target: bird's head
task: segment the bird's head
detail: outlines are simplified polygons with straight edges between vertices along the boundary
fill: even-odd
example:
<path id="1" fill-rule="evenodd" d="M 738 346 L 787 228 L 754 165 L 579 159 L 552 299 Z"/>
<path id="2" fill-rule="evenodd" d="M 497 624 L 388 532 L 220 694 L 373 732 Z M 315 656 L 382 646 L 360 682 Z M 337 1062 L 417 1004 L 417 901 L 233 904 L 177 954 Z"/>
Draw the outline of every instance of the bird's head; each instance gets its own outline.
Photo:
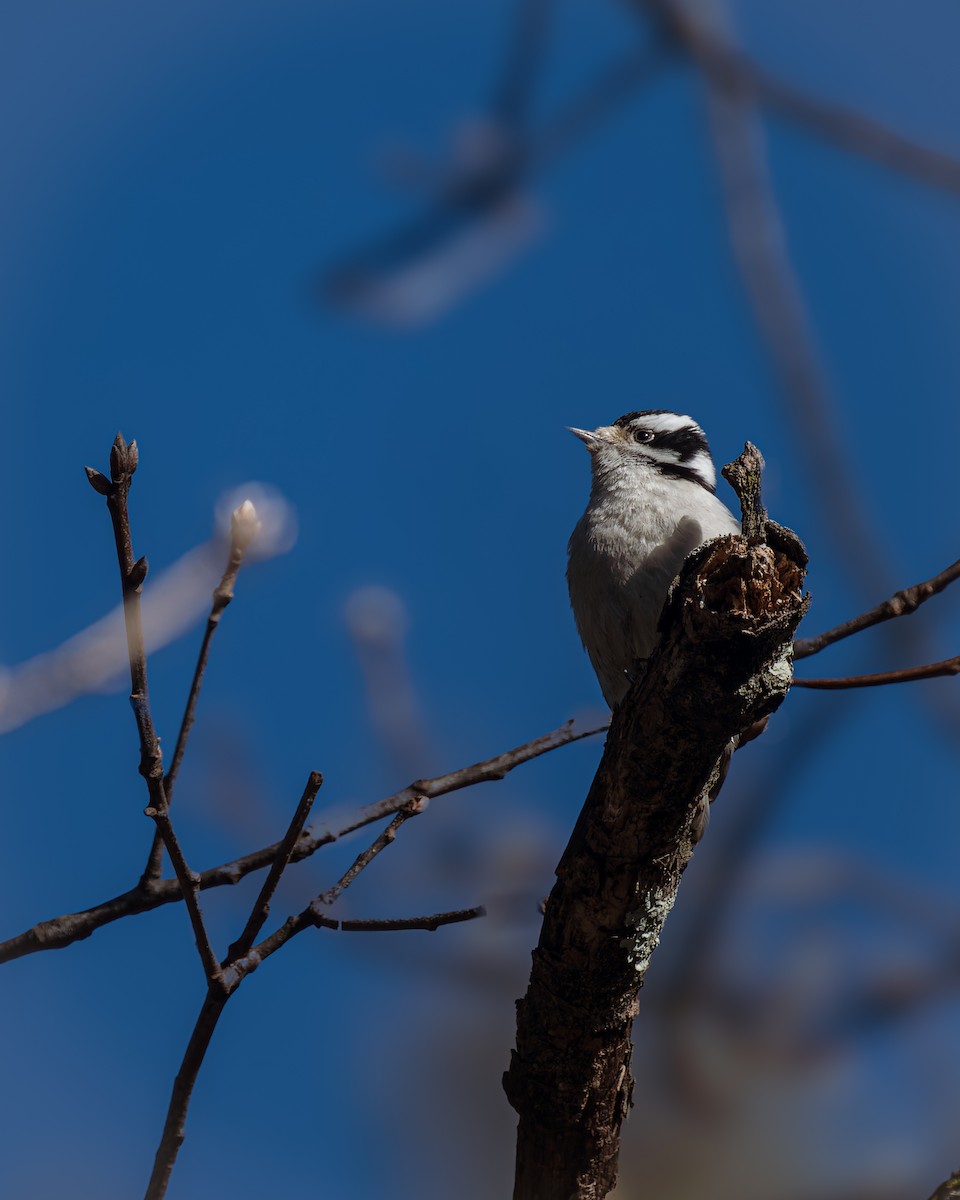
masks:
<path id="1" fill-rule="evenodd" d="M 633 467 L 656 470 L 665 476 L 695 482 L 713 494 L 716 486 L 716 474 L 707 440 L 700 426 L 688 416 L 662 410 L 643 410 L 625 414 L 609 426 L 602 426 L 592 431 L 568 427 L 583 442 L 591 454 L 595 476 Z"/>

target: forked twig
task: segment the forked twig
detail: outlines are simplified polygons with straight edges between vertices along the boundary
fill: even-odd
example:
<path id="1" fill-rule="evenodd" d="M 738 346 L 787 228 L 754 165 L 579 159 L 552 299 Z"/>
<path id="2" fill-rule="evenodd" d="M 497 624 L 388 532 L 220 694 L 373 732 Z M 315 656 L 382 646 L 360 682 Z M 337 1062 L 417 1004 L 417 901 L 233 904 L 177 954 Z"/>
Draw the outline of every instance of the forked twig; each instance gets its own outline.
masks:
<path id="1" fill-rule="evenodd" d="M 147 784 L 150 802 L 145 812 L 154 822 L 172 863 L 193 929 L 196 945 L 206 978 L 211 985 L 220 980 L 220 965 L 214 953 L 205 927 L 199 902 L 200 876 L 190 869 L 170 821 L 163 772 L 162 754 L 150 707 L 141 608 L 141 591 L 148 569 L 147 558 L 134 559 L 128 504 L 129 491 L 138 463 L 138 452 L 135 440 L 128 445 L 119 432 L 110 453 L 111 480 L 91 468 L 86 468 L 87 478 L 94 490 L 105 497 L 113 526 L 122 586 L 124 616 L 130 665 L 131 685 L 130 701 L 135 715 L 141 750 L 140 772 Z"/>
<path id="2" fill-rule="evenodd" d="M 227 970 L 227 982 L 230 987 L 238 986 L 239 982 L 294 937 L 308 928 L 338 928 L 340 923 L 326 915 L 326 911 L 380 853 L 395 840 L 399 828 L 409 819 L 425 811 L 427 803 L 424 797 L 418 797 L 406 802 L 390 823 L 366 849 L 360 853 L 335 885 L 313 898 L 302 911 L 288 918 L 281 927 L 243 955 L 232 959 Z"/>
<path id="3" fill-rule="evenodd" d="M 228 951 L 227 963 L 246 954 L 254 942 L 269 914 L 270 904 L 283 873 L 290 862 L 294 848 L 309 815 L 314 800 L 323 782 L 322 775 L 314 770 L 310 776 L 285 836 L 279 844 L 273 862 L 252 909 L 244 930 Z"/>
<path id="4" fill-rule="evenodd" d="M 319 773 L 312 773 L 284 838 L 280 843 L 269 874 L 252 909 L 244 931 L 231 948 L 219 981 L 211 981 L 175 1080 L 145 1200 L 161 1200 L 165 1196 L 172 1170 L 184 1139 L 186 1119 L 191 1097 L 204 1057 L 226 1003 L 247 976 L 307 927 L 341 929 L 353 932 L 373 931 L 430 930 L 484 916 L 483 907 L 446 912 L 420 918 L 340 921 L 329 918 L 325 911 L 387 845 L 392 843 L 402 823 L 424 811 L 427 803 L 423 798 L 407 801 L 385 830 L 356 859 L 334 886 L 313 899 L 303 911 L 287 919 L 279 929 L 255 946 L 251 945 L 266 917 L 273 892 L 291 857 L 292 850 L 322 781 Z"/>

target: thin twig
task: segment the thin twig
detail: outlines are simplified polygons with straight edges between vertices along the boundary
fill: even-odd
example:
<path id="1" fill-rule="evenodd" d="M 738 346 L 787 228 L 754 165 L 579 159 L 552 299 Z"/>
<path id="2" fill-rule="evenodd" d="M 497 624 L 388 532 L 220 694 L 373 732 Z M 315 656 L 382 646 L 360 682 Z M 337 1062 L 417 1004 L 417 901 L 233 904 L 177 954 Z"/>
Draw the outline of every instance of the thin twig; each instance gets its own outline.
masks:
<path id="1" fill-rule="evenodd" d="M 426 797 L 418 796 L 408 801 L 370 846 L 361 852 L 335 885 L 318 895 L 299 913 L 292 916 L 277 930 L 247 952 L 231 960 L 227 968 L 226 977 L 228 986 L 236 987 L 242 979 L 283 946 L 293 937 L 310 927 L 338 928 L 339 923 L 326 915 L 326 911 L 372 861 L 389 845 L 394 841 L 398 830 L 406 821 L 423 812 L 427 806 Z"/>
<path id="2" fill-rule="evenodd" d="M 174 1083 L 163 1130 L 145 1200 L 160 1200 L 166 1193 L 171 1173 L 184 1138 L 186 1117 L 194 1086 L 207 1049 L 225 1005 L 243 979 L 230 971 L 229 978 L 221 974 L 216 981 L 211 981 Z M 252 908 L 250 916 L 240 937 L 231 948 L 228 960 L 246 953 L 267 917 L 271 900 L 322 783 L 321 773 L 312 771 L 284 838 L 279 844 L 269 873 Z"/>
<path id="3" fill-rule="evenodd" d="M 144 811 L 154 821 L 173 865 L 192 925 L 198 953 L 207 979 L 211 984 L 221 979 L 220 965 L 214 953 L 205 927 L 199 902 L 200 877 L 189 868 L 170 821 L 163 774 L 162 754 L 150 707 L 140 599 L 148 568 L 147 559 L 134 559 L 128 504 L 129 491 L 138 463 L 137 442 L 127 443 L 119 432 L 110 453 L 111 480 L 90 468 L 86 469 L 89 482 L 98 493 L 105 496 L 113 527 L 120 571 L 131 680 L 130 702 L 134 712 L 140 741 L 141 760 L 139 769 L 147 784 L 151 804 Z"/>
<path id="4" fill-rule="evenodd" d="M 342 827 L 336 836 L 340 836 L 397 812 L 405 803 L 418 797 L 433 798 L 480 783 L 502 779 L 517 766 L 559 747 L 605 732 L 609 726 L 609 721 L 584 731 L 574 731 L 572 719 L 556 730 L 491 758 L 434 778 L 417 780 L 405 788 L 382 800 L 361 808 L 352 822 Z"/>
<path id="5" fill-rule="evenodd" d="M 913 613 L 926 600 L 942 591 L 950 584 L 960 578 L 960 559 L 939 574 L 925 581 L 899 591 L 887 600 L 860 615 L 812 637 L 798 639 L 794 642 L 793 653 L 795 659 L 801 659 L 818 653 L 828 646 L 870 627 L 894 618 Z"/>
<path id="6" fill-rule="evenodd" d="M 314 770 L 310 775 L 296 810 L 285 835 L 280 843 L 269 872 L 253 906 L 247 923 L 241 935 L 229 949 L 227 963 L 246 954 L 254 942 L 269 914 L 270 903 L 284 871 L 289 864 L 295 846 L 323 781 L 322 775 Z"/>
<path id="7" fill-rule="evenodd" d="M 370 846 L 358 856 L 336 884 L 322 894 L 316 901 L 326 906 L 332 905 L 339 896 L 380 853 L 395 840 L 396 835 L 402 825 L 409 819 L 422 813 L 426 809 L 428 802 L 427 797 L 417 796 L 407 802 Z"/>
<path id="8" fill-rule="evenodd" d="M 174 1083 L 160 1143 L 156 1152 L 153 1170 L 145 1195 L 145 1200 L 161 1200 L 165 1196 L 174 1164 L 185 1135 L 185 1122 L 190 1100 L 198 1074 L 217 1024 L 232 990 L 210 988 L 205 998 L 190 1038 Z"/>
<path id="9" fill-rule="evenodd" d="M 288 918 L 280 928 L 256 946 L 252 945 L 269 912 L 269 903 L 281 875 L 291 859 L 293 849 L 322 781 L 320 774 L 313 772 L 310 777 L 287 832 L 277 849 L 270 872 L 254 905 L 244 931 L 231 948 L 221 975 L 216 982 L 212 981 L 175 1081 L 151 1179 L 145 1200 L 160 1200 L 165 1194 L 177 1155 L 184 1139 L 185 1122 L 192 1092 L 207 1048 L 225 1004 L 247 976 L 297 934 L 310 927 L 338 928 L 340 923 L 326 916 L 325 910 L 395 837 L 401 824 L 425 810 L 428 802 L 422 797 L 407 801 L 388 826 L 356 860 L 333 887 L 313 899 L 302 912 Z M 394 928 L 435 928 L 481 915 L 477 909 L 413 919 L 421 924 L 397 922 Z M 389 929 L 390 922 L 380 922 L 380 929 Z M 360 921 L 357 928 L 372 928 L 369 924 Z"/>
<path id="10" fill-rule="evenodd" d="M 474 920 L 487 915 L 483 906 L 443 912 L 421 917 L 392 919 L 357 919 L 340 922 L 330 918 L 317 909 L 315 900 L 301 913 L 289 919 L 280 930 L 226 969 L 224 986 L 209 989 L 196 1022 L 174 1083 L 163 1130 L 145 1200 L 163 1200 L 179 1150 L 184 1140 L 187 1114 L 192 1093 L 209 1044 L 226 1003 L 245 978 L 267 957 L 304 929 L 312 926 L 348 932 L 392 932 L 412 930 L 434 931 L 443 926 Z"/>
<path id="11" fill-rule="evenodd" d="M 486 915 L 486 910 L 482 905 L 471 908 L 445 912 L 422 917 L 391 919 L 356 919 L 344 920 L 339 923 L 340 930 L 344 932 L 385 932 L 409 930 L 423 930 L 434 931 L 442 926 L 477 919 Z"/>
<path id="12" fill-rule="evenodd" d="M 173 788 L 182 763 L 188 739 L 195 720 L 196 708 L 209 656 L 213 636 L 219 626 L 223 612 L 234 597 L 234 586 L 245 552 L 261 528 L 254 505 L 248 499 L 235 509 L 231 517 L 231 531 L 227 565 L 219 583 L 213 592 L 211 609 L 209 614 L 171 763 L 166 773 L 164 781 L 168 806 L 172 801 Z M 148 886 L 160 878 L 162 870 L 163 843 L 157 830 L 142 877 L 143 886 Z"/>
<path id="13" fill-rule="evenodd" d="M 793 686 L 812 689 L 831 690 L 878 686 L 916 681 L 960 674 L 960 655 L 940 662 L 894 671 L 839 678 L 793 679 Z"/>
<path id="14" fill-rule="evenodd" d="M 298 862 L 313 855 L 317 850 L 364 826 L 392 815 L 408 800 L 418 795 L 434 798 L 481 783 L 503 779 L 514 768 L 551 751 L 606 731 L 607 724 L 584 731 L 574 730 L 572 720 L 550 733 L 489 759 L 432 779 L 418 781 L 400 792 L 360 809 L 334 829 L 320 829 L 312 834 L 303 834 L 296 842 L 290 861 Z M 180 900 L 183 896 L 177 880 L 159 880 L 148 892 L 138 886 L 90 908 L 39 922 L 26 931 L 0 943 L 0 964 L 36 952 L 59 949 L 88 937 L 98 929 L 121 918 L 140 914 Z M 200 891 L 236 884 L 253 872 L 268 867 L 275 859 L 281 844 L 275 843 L 231 861 L 206 870 L 200 874 Z"/>

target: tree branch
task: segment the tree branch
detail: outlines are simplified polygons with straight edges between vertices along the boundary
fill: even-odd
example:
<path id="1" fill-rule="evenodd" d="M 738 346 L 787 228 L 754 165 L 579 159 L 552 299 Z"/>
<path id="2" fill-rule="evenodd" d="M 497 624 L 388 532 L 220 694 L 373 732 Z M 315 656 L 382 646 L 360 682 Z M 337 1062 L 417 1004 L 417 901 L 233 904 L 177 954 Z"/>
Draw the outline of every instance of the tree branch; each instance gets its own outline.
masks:
<path id="1" fill-rule="evenodd" d="M 86 468 L 88 480 L 95 491 L 105 496 L 113 527 L 120 571 L 131 680 L 130 702 L 134 712 L 139 736 L 141 756 L 139 771 L 146 781 L 150 802 L 145 812 L 154 822 L 174 868 L 190 919 L 198 952 L 207 979 L 211 984 L 220 980 L 220 966 L 209 940 L 199 903 L 200 877 L 189 868 L 170 821 L 164 781 L 162 755 L 150 708 L 140 597 L 148 566 L 146 558 L 134 559 L 128 504 L 129 489 L 139 461 L 136 441 L 127 444 L 119 432 L 112 446 L 110 457 L 111 480 L 91 468 Z"/>
<path id="2" fill-rule="evenodd" d="M 374 859 L 383 850 L 394 841 L 397 833 L 402 825 L 409 819 L 422 813 L 426 809 L 428 802 L 426 797 L 418 796 L 406 802 L 390 823 L 369 847 L 359 855 L 337 883 L 318 897 L 318 901 L 326 906 L 332 905 L 340 895 Z"/>
<path id="3" fill-rule="evenodd" d="M 486 909 L 481 905 L 472 908 L 445 912 L 423 917 L 391 919 L 353 919 L 340 921 L 339 928 L 344 932 L 387 932 L 409 930 L 422 930 L 433 931 L 442 926 L 477 919 L 486 916 Z"/>
<path id="4" fill-rule="evenodd" d="M 145 1200 L 161 1200 L 165 1196 L 177 1155 L 184 1140 L 186 1116 L 197 1077 L 217 1024 L 232 991 L 211 989 L 204 999 L 175 1080 L 162 1134 L 155 1156 L 153 1171 L 145 1194 Z"/>
<path id="5" fill-rule="evenodd" d="M 229 949 L 227 961 L 231 961 L 246 954 L 254 942 L 269 914 L 271 901 L 284 871 L 290 862 L 293 851 L 323 781 L 322 775 L 314 770 L 310 776 L 285 836 L 279 844 L 273 863 L 253 906 L 247 923 L 241 935 Z"/>
<path id="6" fill-rule="evenodd" d="M 518 766 L 551 751 L 606 731 L 607 724 L 587 730 L 574 730 L 572 719 L 556 730 L 491 758 L 434 778 L 417 780 L 403 790 L 360 809 L 336 828 L 301 834 L 295 845 L 289 861 L 296 863 L 313 855 L 319 848 L 367 825 L 393 815 L 405 802 L 418 796 L 434 798 L 481 783 L 501 780 Z M 91 908 L 42 921 L 20 934 L 0 943 L 0 964 L 36 952 L 60 949 L 86 938 L 103 926 L 122 918 L 147 912 L 183 898 L 177 880 L 160 880 L 147 891 L 140 885 Z M 251 873 L 269 866 L 280 848 L 278 842 L 200 873 L 200 890 L 236 884 Z"/>
<path id="7" fill-rule="evenodd" d="M 338 929 L 340 923 L 326 915 L 326 911 L 379 854 L 394 841 L 399 828 L 408 820 L 426 810 L 427 802 L 424 797 L 416 797 L 407 801 L 389 824 L 366 850 L 362 851 L 335 885 L 318 895 L 299 913 L 289 917 L 279 929 L 242 955 L 232 958 L 226 976 L 228 986 L 235 987 L 245 976 L 258 968 L 264 960 L 281 948 L 292 938 L 310 927 Z"/>
<path id="8" fill-rule="evenodd" d="M 838 678 L 793 679 L 793 686 L 811 689 L 834 690 L 904 683 L 960 674 L 960 656 L 930 664 L 888 672 Z"/>
<path id="9" fill-rule="evenodd" d="M 185 1135 L 185 1124 L 192 1092 L 207 1049 L 225 1005 L 244 979 L 292 938 L 308 927 L 340 928 L 349 926 L 353 931 L 399 929 L 433 929 L 482 915 L 482 909 L 463 910 L 404 920 L 359 921 L 340 923 L 326 916 L 324 911 L 395 837 L 402 823 L 424 811 L 428 802 L 422 797 L 407 801 L 391 823 L 354 862 L 334 887 L 314 898 L 302 912 L 288 918 L 280 928 L 256 946 L 251 945 L 269 913 L 269 902 L 291 857 L 293 849 L 322 781 L 320 773 L 312 772 L 288 829 L 277 849 L 271 869 L 252 908 L 244 930 L 231 949 L 222 971 L 209 983 L 207 995 L 196 1022 L 173 1087 L 164 1126 L 145 1200 L 162 1200 L 166 1193 L 170 1176 Z"/>
<path id="10" fill-rule="evenodd" d="M 930 579 L 899 591 L 887 600 L 865 612 L 815 636 L 795 640 L 793 651 L 795 660 L 811 656 L 839 641 L 888 620 L 913 613 L 928 599 L 944 590 L 948 585 L 960 578 L 960 559 Z"/>
<path id="11" fill-rule="evenodd" d="M 752 545 L 743 537 L 727 537 L 707 544 L 689 558 L 661 617 L 661 642 L 646 671 L 614 713 L 601 764 L 556 874 L 525 998 L 518 1002 L 517 1045 L 503 1083 L 511 1104 L 519 1114 L 515 1200 L 599 1200 L 616 1182 L 620 1127 L 631 1101 L 630 1034 L 638 992 L 692 850 L 698 811 L 714 781 L 729 742 L 778 707 L 790 687 L 790 642 L 807 604 L 801 593 L 806 556 L 793 535 L 769 522 L 765 541 Z"/>

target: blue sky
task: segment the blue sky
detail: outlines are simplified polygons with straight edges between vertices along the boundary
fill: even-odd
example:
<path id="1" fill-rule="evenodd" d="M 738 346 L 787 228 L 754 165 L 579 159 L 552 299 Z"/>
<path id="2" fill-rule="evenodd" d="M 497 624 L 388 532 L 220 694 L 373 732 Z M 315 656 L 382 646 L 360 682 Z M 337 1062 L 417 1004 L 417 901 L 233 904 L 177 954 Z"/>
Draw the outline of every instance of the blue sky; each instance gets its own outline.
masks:
<path id="1" fill-rule="evenodd" d="M 0 371 L 9 519 L 2 523 L 2 661 L 12 667 L 54 647 L 107 612 L 119 594 L 107 515 L 81 474 L 85 463 L 104 469 L 116 429 L 139 441 L 142 461 L 132 496 L 135 544 L 157 575 L 209 535 L 218 496 L 249 479 L 277 487 L 296 510 L 300 537 L 288 552 L 245 572 L 220 632 L 176 804 L 190 862 L 205 867 L 279 837 L 310 768 L 326 774 L 321 807 L 366 802 L 409 782 L 492 754 L 603 706 L 568 610 L 563 574 L 566 539 L 587 498 L 588 460 L 564 425 L 595 426 L 638 407 L 672 407 L 698 418 L 723 463 L 750 437 L 766 454 L 768 508 L 803 536 L 812 555 L 810 633 L 879 600 L 852 580 L 754 327 L 730 253 L 698 90 L 688 71 L 672 68 L 528 186 L 542 231 L 503 271 L 430 323 L 405 329 L 374 324 L 315 299 L 322 270 L 424 208 L 422 197 L 391 185 L 380 168 L 385 149 L 404 144 L 435 162 L 492 94 L 511 10 L 504 4 L 167 3 L 9 6 L 0 19 L 0 139 L 8 183 L 0 200 Z M 489 1195 L 508 1177 L 511 1115 L 498 1089 L 537 924 L 534 904 L 513 921 L 364 941 L 307 934 L 274 958 L 231 1003 L 201 1079 L 171 1196 L 194 1198 L 243 1149 L 236 1196 L 263 1196 L 281 1179 L 284 1196 L 443 1195 L 466 1173 Z M 825 145 L 777 118 L 764 123 L 772 175 L 832 391 L 835 422 L 897 587 L 925 578 L 955 559 L 960 201 Z M 142 1188 L 201 985 L 184 913 L 173 908 L 108 927 L 84 943 L 6 966 L 1 1013 L 10 1094 L 0 1178 L 5 1195 L 128 1197 Z M 737 764 L 723 799 L 775 768 L 784 740 L 816 709 L 837 731 L 776 770 L 776 805 L 757 856 L 828 849 L 955 907 L 956 739 L 930 712 L 957 684 L 941 679 L 915 692 L 791 696 L 768 735 Z M 87 697 L 5 735 L 1 754 L 8 823 L 1 877 L 7 933 L 131 887 L 149 841 L 133 724 L 121 689 Z M 533 763 L 502 784 L 439 801 L 349 894 L 352 915 L 399 915 L 484 902 L 508 884 L 541 896 L 596 766 L 600 746 L 588 742 Z M 744 0 L 734 8 L 743 43 L 771 69 L 960 155 L 954 58 L 960 15 L 943 0 L 916 14 L 894 3 L 776 5 Z M 389 588 L 406 614 L 405 658 L 421 722 L 416 765 L 378 737 L 343 606 L 359 587 Z M 625 8 L 580 2 L 561 5 L 533 114 L 538 120 L 642 35 Z M 896 1127 L 903 1112 L 868 1081 L 895 1078 L 910 1112 L 931 1094 L 908 1041 L 943 1027 L 944 1057 L 960 1051 L 946 1008 L 905 1019 L 904 1039 L 849 1050 L 865 1137 Z M 156 720 L 171 747 L 199 635 L 199 625 L 150 663 Z M 291 872 L 274 909 L 280 917 L 329 883 L 363 844 L 354 841 Z M 808 675 L 906 665 L 875 635 L 804 666 Z M 957 598 L 943 596 L 922 613 L 934 658 L 957 653 Z M 867 904 L 846 936 L 890 956 L 909 940 Z M 242 889 L 206 902 L 222 947 L 234 937 L 253 894 Z M 946 1174 L 942 1144 L 919 1136 L 904 1153 L 904 1180 Z M 708 869 L 721 807 L 690 874 Z M 432 1173 L 423 1166 L 439 1140 L 453 1148 Z"/>

